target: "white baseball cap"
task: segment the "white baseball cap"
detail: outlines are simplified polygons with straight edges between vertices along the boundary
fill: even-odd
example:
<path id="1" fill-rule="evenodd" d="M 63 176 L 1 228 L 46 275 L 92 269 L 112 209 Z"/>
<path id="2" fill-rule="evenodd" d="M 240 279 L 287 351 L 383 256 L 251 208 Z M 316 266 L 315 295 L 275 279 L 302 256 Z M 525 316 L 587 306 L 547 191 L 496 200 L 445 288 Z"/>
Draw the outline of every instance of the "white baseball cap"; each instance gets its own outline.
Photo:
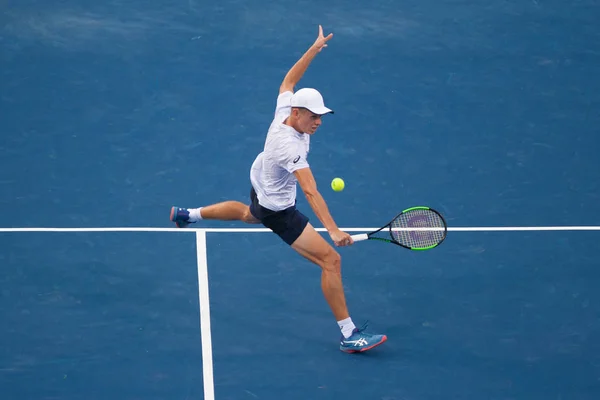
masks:
<path id="1" fill-rule="evenodd" d="M 294 93 L 291 99 L 291 106 L 294 107 L 305 108 L 309 110 L 315 114 L 322 115 L 329 113 L 334 113 L 334 111 L 326 107 L 325 107 L 322 95 L 315 89 L 309 88 L 303 88 Z"/>

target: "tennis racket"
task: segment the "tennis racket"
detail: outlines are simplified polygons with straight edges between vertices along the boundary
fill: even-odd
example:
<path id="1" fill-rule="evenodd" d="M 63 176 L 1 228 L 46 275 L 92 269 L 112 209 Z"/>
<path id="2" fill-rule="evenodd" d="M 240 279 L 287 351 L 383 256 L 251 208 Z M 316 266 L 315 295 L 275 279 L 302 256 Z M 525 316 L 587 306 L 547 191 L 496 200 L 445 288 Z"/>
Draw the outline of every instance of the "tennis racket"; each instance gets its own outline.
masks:
<path id="1" fill-rule="evenodd" d="M 437 211 L 428 207 L 420 206 L 405 209 L 386 225 L 377 230 L 367 233 L 359 234 L 351 236 L 354 241 L 371 240 L 377 240 L 395 244 L 411 250 L 428 250 L 436 247 L 445 240 L 447 233 L 447 225 L 445 220 L 441 214 Z"/>

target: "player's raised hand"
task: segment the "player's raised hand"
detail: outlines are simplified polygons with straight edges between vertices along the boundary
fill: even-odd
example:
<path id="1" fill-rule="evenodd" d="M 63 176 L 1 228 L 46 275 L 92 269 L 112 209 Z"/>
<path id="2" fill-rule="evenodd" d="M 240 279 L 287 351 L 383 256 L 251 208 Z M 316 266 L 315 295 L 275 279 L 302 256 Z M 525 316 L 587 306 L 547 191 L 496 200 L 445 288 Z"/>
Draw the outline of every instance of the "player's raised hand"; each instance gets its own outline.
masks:
<path id="1" fill-rule="evenodd" d="M 317 49 L 318 53 L 319 52 L 325 47 L 327 47 L 327 41 L 328 41 L 333 37 L 333 33 L 330 33 L 326 38 L 323 34 L 323 30 L 321 25 L 319 25 L 319 34 L 313 46 Z"/>

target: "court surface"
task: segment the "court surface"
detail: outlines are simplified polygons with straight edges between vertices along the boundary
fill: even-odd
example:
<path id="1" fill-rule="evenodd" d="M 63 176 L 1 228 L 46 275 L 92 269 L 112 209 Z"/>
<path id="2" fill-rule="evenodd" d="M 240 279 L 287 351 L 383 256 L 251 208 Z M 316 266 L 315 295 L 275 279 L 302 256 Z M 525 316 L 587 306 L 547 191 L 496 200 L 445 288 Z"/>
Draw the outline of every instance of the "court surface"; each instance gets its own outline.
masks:
<path id="1" fill-rule="evenodd" d="M 600 395 L 600 270 L 594 247 L 600 238 L 599 200 L 600 52 L 600 4 L 596 1 L 378 1 L 368 4 L 356 1 L 171 1 L 8 1 L 0 1 L 0 321 L 0 391 L 3 399 L 436 399 L 597 399 Z M 230 199 L 249 201 L 249 166 L 262 147 L 282 77 L 316 37 L 318 23 L 335 37 L 309 68 L 298 87 L 317 87 L 336 114 L 327 116 L 312 141 L 309 159 L 319 186 L 338 225 L 357 233 L 386 223 L 403 208 L 424 204 L 442 211 L 451 229 L 444 244 L 430 252 L 412 252 L 384 243 L 362 242 L 340 250 L 349 306 L 355 323 L 389 336 L 385 344 L 365 354 L 349 355 L 338 351 L 339 330 L 321 294 L 319 269 L 298 256 L 271 232 L 237 223 L 207 222 L 179 231 L 167 220 L 171 205 L 195 207 Z M 317 226 L 321 226 L 299 190 L 298 205 Z M 346 190 L 335 194 L 328 186 L 336 175 L 345 179 Z"/>

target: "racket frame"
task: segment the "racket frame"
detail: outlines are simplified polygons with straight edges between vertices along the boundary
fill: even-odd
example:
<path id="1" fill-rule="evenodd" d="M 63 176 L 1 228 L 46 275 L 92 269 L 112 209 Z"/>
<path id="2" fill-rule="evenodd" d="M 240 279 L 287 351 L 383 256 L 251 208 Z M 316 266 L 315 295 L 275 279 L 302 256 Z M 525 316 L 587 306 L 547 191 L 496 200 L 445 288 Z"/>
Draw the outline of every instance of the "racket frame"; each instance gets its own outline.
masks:
<path id="1" fill-rule="evenodd" d="M 385 225 L 378 229 L 367 233 L 352 235 L 353 241 L 372 240 L 377 240 L 395 244 L 404 248 L 415 251 L 421 251 L 433 249 L 438 246 L 446 239 L 447 233 L 447 224 L 445 219 L 441 213 L 431 207 L 423 206 L 414 206 L 406 209 L 402 211 L 393 218 Z M 392 231 L 392 223 L 400 217 L 400 216 L 414 210 L 425 210 L 435 212 L 443 223 L 444 236 L 437 244 L 425 247 L 413 247 L 407 246 L 395 240 Z M 374 235 L 382 231 L 388 227 L 390 238 L 376 237 Z"/>

